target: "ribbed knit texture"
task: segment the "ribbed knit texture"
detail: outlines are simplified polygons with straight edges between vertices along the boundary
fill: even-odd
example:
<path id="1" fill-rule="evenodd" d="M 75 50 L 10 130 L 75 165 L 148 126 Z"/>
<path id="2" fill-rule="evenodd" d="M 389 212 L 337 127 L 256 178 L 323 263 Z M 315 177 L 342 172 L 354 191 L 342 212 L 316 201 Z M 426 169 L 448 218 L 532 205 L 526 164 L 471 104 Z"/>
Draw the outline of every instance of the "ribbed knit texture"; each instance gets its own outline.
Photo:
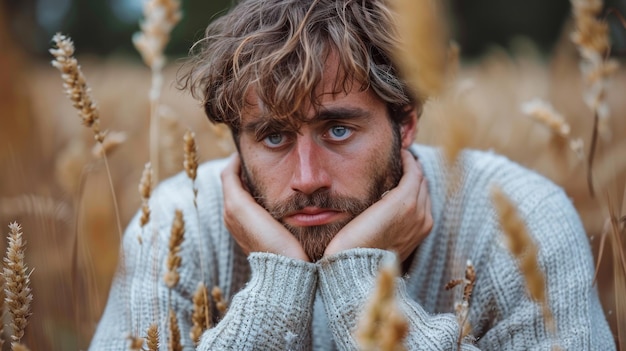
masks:
<path id="1" fill-rule="evenodd" d="M 107 305 L 89 350 L 126 350 L 129 344 L 128 334 L 144 336 L 149 325 L 158 322 L 161 330 L 167 327 L 168 302 L 177 313 L 185 350 L 194 350 L 190 337 L 193 292 L 201 280 L 210 288 L 218 285 L 229 299 L 229 308 L 224 318 L 202 336 L 198 350 L 354 350 L 357 345 L 352 335 L 366 299 L 373 291 L 380 263 L 394 257 L 393 253 L 377 249 L 358 248 L 339 253 L 312 264 L 268 253 L 243 254 L 225 228 L 222 219 L 222 195 L 219 174 L 225 165 L 224 159 L 207 163 L 199 167 L 197 211 L 193 204 L 192 185 L 183 173 L 166 181 L 155 191 L 151 200 L 152 222 L 141 230 L 136 216 L 127 228 L 124 239 L 124 259 L 113 283 Z M 555 317 L 558 335 L 556 341 L 564 350 L 616 350 L 592 280 L 593 261 L 584 229 L 570 201 L 561 189 L 539 175 L 494 154 L 474 151 L 463 152 L 460 167 L 461 177 L 455 192 L 448 191 L 447 169 L 439 150 L 424 146 L 412 146 L 423 166 L 431 197 L 434 228 L 419 246 L 408 271 L 398 282 L 397 295 L 400 307 L 408 317 L 410 330 L 405 344 L 409 350 L 456 350 L 459 326 L 453 313 L 455 301 L 460 299 L 461 289 L 443 290 L 448 280 L 462 278 L 466 260 L 471 260 L 476 270 L 476 285 L 470 301 L 469 321 L 476 343 L 462 345 L 462 350 L 550 350 L 554 339 L 546 332 L 540 308 L 527 297 L 524 280 L 506 246 L 489 196 L 491 187 L 496 184 L 513 200 L 539 248 L 539 266 L 545 271 L 550 307 Z M 180 282 L 170 293 L 162 280 L 171 222 L 176 208 L 183 210 L 186 230 L 181 252 Z M 161 348 L 167 351 L 167 332 L 161 332 Z"/>

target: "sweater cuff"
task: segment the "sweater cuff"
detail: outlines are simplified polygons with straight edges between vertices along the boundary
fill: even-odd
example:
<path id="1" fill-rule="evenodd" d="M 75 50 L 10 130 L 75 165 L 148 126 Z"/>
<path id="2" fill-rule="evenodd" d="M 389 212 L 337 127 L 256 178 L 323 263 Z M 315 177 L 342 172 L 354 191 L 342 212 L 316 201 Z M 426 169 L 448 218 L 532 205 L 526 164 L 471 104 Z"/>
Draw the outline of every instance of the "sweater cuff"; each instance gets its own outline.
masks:
<path id="1" fill-rule="evenodd" d="M 382 265 L 390 260 L 396 260 L 396 255 L 392 252 L 380 249 L 360 248 L 343 251 L 324 258 L 318 261 L 318 271 L 320 282 L 320 288 L 325 304 L 332 304 L 326 307 L 340 308 L 346 304 L 351 304 L 370 295 L 375 284 L 376 278 Z"/>
<path id="2" fill-rule="evenodd" d="M 266 299 L 270 299 L 270 303 L 283 306 L 301 306 L 305 309 L 312 305 L 314 299 L 317 281 L 316 268 L 315 264 L 290 258 L 280 255 L 269 253 L 256 252 L 250 254 L 248 258 L 251 269 L 251 277 L 245 289 L 253 294 L 257 293 Z"/>

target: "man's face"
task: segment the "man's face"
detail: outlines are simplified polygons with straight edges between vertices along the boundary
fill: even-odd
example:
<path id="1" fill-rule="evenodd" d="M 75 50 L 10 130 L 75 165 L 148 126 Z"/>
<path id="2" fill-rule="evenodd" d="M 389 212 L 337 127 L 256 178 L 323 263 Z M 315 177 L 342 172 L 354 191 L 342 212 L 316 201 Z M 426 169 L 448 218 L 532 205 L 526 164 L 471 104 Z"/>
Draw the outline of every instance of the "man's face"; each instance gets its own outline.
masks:
<path id="1" fill-rule="evenodd" d="M 359 91 L 358 85 L 348 93 L 332 94 L 335 74 L 331 79 L 323 79 L 321 105 L 318 109 L 309 108 L 307 121 L 297 130 L 290 130 L 283 126 L 261 126 L 267 119 L 263 118 L 254 93 L 250 93 L 251 106 L 243 113 L 239 143 L 240 155 L 243 163 L 242 172 L 242 181 L 259 204 L 294 234 L 310 258 L 315 261 L 322 257 L 328 244 L 341 228 L 379 199 L 384 192 L 396 186 L 402 175 L 400 152 L 401 144 L 400 127 L 392 125 L 385 104 L 371 90 Z"/>

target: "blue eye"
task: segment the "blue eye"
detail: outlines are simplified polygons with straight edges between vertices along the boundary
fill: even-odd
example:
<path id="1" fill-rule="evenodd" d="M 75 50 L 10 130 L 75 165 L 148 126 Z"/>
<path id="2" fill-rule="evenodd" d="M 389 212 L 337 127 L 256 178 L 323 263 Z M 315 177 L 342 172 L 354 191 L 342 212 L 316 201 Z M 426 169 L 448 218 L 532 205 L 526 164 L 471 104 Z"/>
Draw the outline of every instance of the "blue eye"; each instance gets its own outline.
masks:
<path id="1" fill-rule="evenodd" d="M 344 126 L 334 126 L 329 129 L 329 134 L 328 132 L 329 137 L 335 141 L 342 141 L 346 139 L 352 135 L 352 131 L 351 129 Z"/>
<path id="2" fill-rule="evenodd" d="M 284 143 L 286 138 L 283 134 L 278 133 L 274 133 L 269 135 L 263 139 L 263 141 L 268 147 L 273 148 L 280 147 Z"/>

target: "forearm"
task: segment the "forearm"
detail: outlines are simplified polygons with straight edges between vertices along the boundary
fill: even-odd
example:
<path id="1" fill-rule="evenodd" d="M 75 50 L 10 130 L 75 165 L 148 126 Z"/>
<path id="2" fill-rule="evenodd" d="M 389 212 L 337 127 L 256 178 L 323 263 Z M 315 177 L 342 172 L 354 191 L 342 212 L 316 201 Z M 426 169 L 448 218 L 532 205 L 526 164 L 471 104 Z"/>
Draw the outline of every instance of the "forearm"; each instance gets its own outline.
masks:
<path id="1" fill-rule="evenodd" d="M 328 257 L 320 262 L 319 273 L 319 283 L 326 311 L 336 344 L 342 350 L 357 350 L 358 346 L 353 334 L 358 320 L 367 300 L 375 288 L 376 278 L 382 262 L 393 257 L 393 252 L 373 249 L 354 249 Z M 454 316 L 450 314 L 430 315 L 418 304 L 407 296 L 404 284 L 398 284 L 396 294 L 399 307 L 407 319 L 409 326 L 409 332 L 404 342 L 405 347 L 410 350 L 447 350 L 456 349 L 459 332 L 459 326 Z M 477 350 L 472 345 L 462 345 L 463 350 Z"/>
<path id="2" fill-rule="evenodd" d="M 245 288 L 233 297 L 228 311 L 222 320 L 213 328 L 205 332 L 197 350 L 248 349 L 285 349 L 294 350 L 310 348 L 311 330 L 313 303 L 317 281 L 315 264 L 267 253 L 252 253 L 249 258 L 252 271 L 252 276 Z"/>

